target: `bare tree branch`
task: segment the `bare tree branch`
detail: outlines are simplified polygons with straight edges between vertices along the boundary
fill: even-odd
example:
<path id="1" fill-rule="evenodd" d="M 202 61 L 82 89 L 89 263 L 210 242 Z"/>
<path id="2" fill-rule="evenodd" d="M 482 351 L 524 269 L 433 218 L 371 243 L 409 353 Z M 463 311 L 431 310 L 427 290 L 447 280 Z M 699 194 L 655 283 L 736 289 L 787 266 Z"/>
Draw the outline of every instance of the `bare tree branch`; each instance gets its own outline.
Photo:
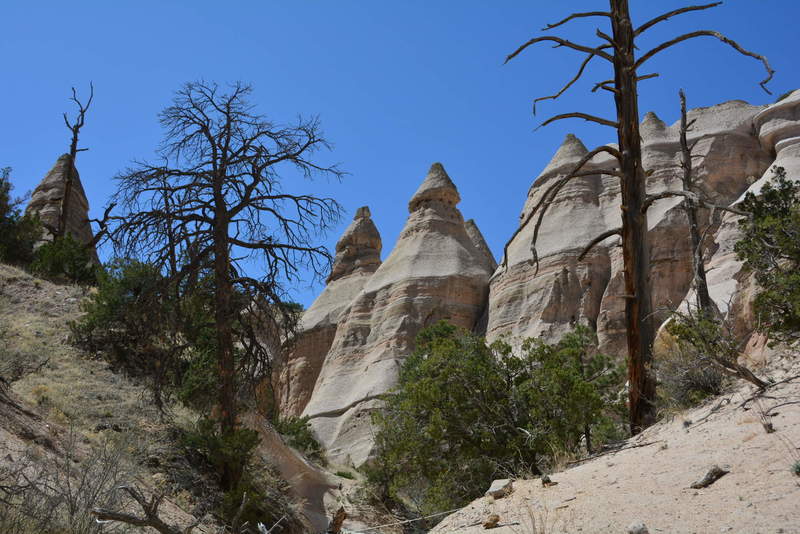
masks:
<path id="1" fill-rule="evenodd" d="M 635 30 L 634 36 L 638 36 L 648 29 L 661 22 L 665 21 L 674 16 L 685 13 L 713 8 L 722 4 L 722 1 L 709 4 L 684 7 L 663 14 L 648 21 Z"/>
<path id="2" fill-rule="evenodd" d="M 730 46 L 740 53 L 744 55 L 761 61 L 768 74 L 766 78 L 759 83 L 763 90 L 769 94 L 773 94 L 767 89 L 766 84 L 773 78 L 774 72 L 765 56 L 749 51 L 740 46 L 739 44 L 718 32 L 709 30 L 698 30 L 680 36 L 659 45 L 646 53 L 638 59 L 634 65 L 636 70 L 648 60 L 660 52 L 681 42 L 691 39 L 704 36 L 713 37 Z"/>
<path id="3" fill-rule="evenodd" d="M 592 240 L 582 251 L 578 257 L 578 261 L 582 261 L 583 259 L 593 247 L 608 238 L 614 235 L 622 236 L 622 228 L 615 228 L 601 234 Z"/>
<path id="4" fill-rule="evenodd" d="M 602 17 L 611 17 L 611 12 L 593 11 L 595 12 L 590 12 L 574 13 L 565 18 L 558 22 L 546 25 L 541 31 L 546 31 L 555 28 L 564 24 L 570 21 L 578 18 L 593 17 L 601 16 Z"/>
<path id="5" fill-rule="evenodd" d="M 613 121 L 592 115 L 580 112 L 573 112 L 571 113 L 559 114 L 548 119 L 541 124 L 537 129 L 548 125 L 559 120 L 563 120 L 569 118 L 577 118 L 611 127 L 616 129 L 618 127 L 618 123 Z"/>
<path id="6" fill-rule="evenodd" d="M 536 115 L 536 104 L 541 101 L 548 100 L 554 100 L 558 98 L 578 80 L 579 80 L 588 64 L 595 55 L 596 54 L 589 54 L 583 61 L 574 77 L 569 81 L 556 93 L 552 95 L 536 98 L 533 102 L 533 114 Z"/>
<path id="7" fill-rule="evenodd" d="M 621 158 L 619 151 L 609 146 L 601 146 L 589 152 L 580 160 L 566 177 L 559 180 L 548 188 L 543 194 L 540 200 L 534 207 L 504 246 L 503 258 L 500 267 L 507 268 L 508 264 L 508 251 L 509 247 L 514 240 L 527 225 L 536 213 L 541 210 L 542 212 L 538 220 L 533 239 L 532 249 L 538 272 L 538 256 L 535 251 L 535 242 L 543 215 L 552 200 L 564 184 L 571 179 L 578 176 L 608 174 L 619 175 L 618 171 L 614 170 L 605 170 L 589 171 L 585 174 L 581 173 L 581 169 L 595 156 L 604 152 L 610 154 L 618 160 Z"/>
<path id="8" fill-rule="evenodd" d="M 556 36 L 543 36 L 541 37 L 534 38 L 523 44 L 506 58 L 505 63 L 506 63 L 515 57 L 528 47 L 536 43 L 548 41 L 557 43 L 555 47 L 559 47 L 563 46 L 592 55 L 597 55 L 613 63 L 613 57 L 609 54 L 605 52 L 599 47 L 592 48 L 590 47 L 574 43 Z"/>
<path id="9" fill-rule="evenodd" d="M 648 195 L 642 207 L 642 211 L 647 211 L 654 202 L 661 199 L 673 197 L 682 197 L 690 199 L 698 205 L 710 209 L 724 211 L 743 216 L 751 216 L 750 213 L 728 206 L 715 204 L 707 200 L 696 193 L 691 191 L 666 191 L 652 195 Z"/>
<path id="10" fill-rule="evenodd" d="M 95 508 L 92 512 L 96 517 L 98 521 L 115 521 L 138 527 L 149 527 L 154 529 L 161 534 L 189 534 L 199 524 L 199 520 L 185 529 L 179 528 L 168 524 L 161 520 L 158 514 L 158 510 L 165 496 L 153 494 L 149 500 L 137 489 L 128 485 L 117 488 L 126 492 L 141 508 L 144 516 L 142 517 L 131 514 L 109 510 L 101 508 Z"/>
<path id="11" fill-rule="evenodd" d="M 614 80 L 610 79 L 599 82 L 592 88 L 591 92 L 595 92 L 600 88 L 608 90 L 616 93 L 618 91 L 612 87 L 608 87 L 608 84 L 614 83 Z M 659 77 L 659 73 L 652 73 L 646 75 L 640 76 L 636 78 L 637 82 L 648 79 Z"/>

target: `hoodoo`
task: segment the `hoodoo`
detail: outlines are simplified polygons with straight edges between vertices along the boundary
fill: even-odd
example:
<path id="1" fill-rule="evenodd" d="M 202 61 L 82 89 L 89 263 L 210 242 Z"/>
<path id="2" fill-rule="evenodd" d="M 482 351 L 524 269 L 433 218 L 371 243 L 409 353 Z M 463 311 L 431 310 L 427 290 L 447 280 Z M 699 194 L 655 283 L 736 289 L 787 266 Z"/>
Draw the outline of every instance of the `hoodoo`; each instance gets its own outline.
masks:
<path id="1" fill-rule="evenodd" d="M 391 254 L 370 278 L 342 315 L 331 348 L 326 357 L 309 402 L 303 413 L 310 417 L 312 427 L 331 458 L 337 462 L 361 465 L 369 458 L 373 445 L 369 412 L 381 404 L 378 397 L 394 387 L 402 361 L 413 351 L 415 337 L 420 329 L 443 319 L 466 328 L 473 328 L 484 309 L 491 269 L 485 250 L 478 249 L 468 233 L 462 215 L 456 206 L 460 200 L 458 191 L 441 164 L 435 162 L 409 204 L 409 217 Z"/>
<path id="2" fill-rule="evenodd" d="M 371 276 L 381 264 L 380 256 L 382 245 L 380 235 L 372 220 L 369 208 L 365 205 L 357 210 L 354 218 L 337 243 L 333 266 L 324 291 L 304 313 L 300 323 L 300 331 L 285 360 L 276 365 L 276 398 L 280 411 L 285 415 L 299 415 L 307 404 L 324 361 L 333 341 L 339 321 L 349 304 L 362 289 Z"/>

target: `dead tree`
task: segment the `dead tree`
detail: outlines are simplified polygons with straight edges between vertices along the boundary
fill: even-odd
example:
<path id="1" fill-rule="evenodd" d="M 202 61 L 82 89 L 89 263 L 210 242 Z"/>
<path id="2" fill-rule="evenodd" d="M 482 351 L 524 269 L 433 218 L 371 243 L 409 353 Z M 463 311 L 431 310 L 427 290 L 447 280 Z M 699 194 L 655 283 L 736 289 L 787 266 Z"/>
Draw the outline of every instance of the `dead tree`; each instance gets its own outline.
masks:
<path id="1" fill-rule="evenodd" d="M 58 224 L 56 231 L 55 238 L 63 237 L 66 231 L 66 220 L 72 193 L 73 184 L 75 179 L 76 159 L 78 153 L 89 149 L 87 148 L 78 148 L 80 130 L 85 124 L 85 116 L 93 100 L 94 94 L 93 84 L 90 81 L 90 94 L 88 99 L 84 105 L 78 98 L 76 89 L 72 87 L 72 97 L 69 99 L 77 106 L 78 110 L 77 115 L 74 121 L 70 121 L 66 112 L 63 115 L 64 122 L 71 133 L 71 140 L 69 153 L 70 157 L 65 183 L 63 196 L 61 202 Z"/>
<path id="2" fill-rule="evenodd" d="M 136 258 L 156 266 L 177 287 L 206 275 L 212 282 L 215 346 L 220 388 L 217 393 L 218 421 L 222 434 L 233 432 L 237 425 L 237 399 L 242 387 L 270 376 L 271 353 L 264 338 L 282 336 L 296 324 L 296 316 L 286 304 L 286 284 L 298 280 L 306 271 L 319 276 L 327 272 L 332 257 L 324 247 L 315 243 L 317 236 L 339 221 L 341 210 L 335 199 L 282 191 L 288 172 L 299 179 L 320 176 L 340 178 L 345 174 L 335 165 L 319 164 L 311 158 L 318 150 L 331 148 L 321 133 L 318 119 L 302 120 L 290 126 L 279 126 L 256 114 L 247 98 L 252 88 L 238 82 L 226 90 L 213 83 L 187 83 L 176 95 L 173 104 L 162 112 L 159 119 L 166 131 L 158 163 L 139 162 L 118 176 L 118 189 L 113 198 L 121 213 L 110 217 L 108 235 L 119 257 Z M 224 487 L 235 484 L 241 472 L 222 473 Z"/>
<path id="3" fill-rule="evenodd" d="M 627 327 L 630 427 L 632 433 L 637 433 L 655 421 L 655 381 L 650 369 L 655 331 L 651 302 L 650 261 L 647 234 L 647 206 L 652 202 L 646 191 L 646 171 L 642 166 L 642 149 L 639 129 L 638 82 L 656 77 L 658 73 L 640 73 L 644 65 L 656 55 L 679 43 L 699 37 L 712 37 L 730 46 L 740 53 L 762 62 L 769 75 L 759 84 L 767 93 L 766 85 L 774 73 L 766 58 L 742 48 L 738 43 L 715 31 L 701 30 L 686 33 L 657 45 L 637 57 L 637 39 L 645 32 L 656 25 L 680 14 L 717 7 L 721 2 L 681 8 L 664 13 L 635 28 L 631 20 L 627 0 L 610 0 L 610 10 L 574 13 L 556 23 L 547 25 L 544 30 L 553 29 L 579 18 L 598 17 L 610 21 L 611 35 L 597 29 L 596 34 L 602 42 L 595 46 L 588 46 L 551 35 L 532 38 L 507 57 L 506 63 L 531 45 L 548 42 L 580 52 L 585 56 L 575 76 L 553 95 L 537 98 L 534 105 L 542 100 L 555 100 L 581 78 L 587 65 L 595 58 L 608 62 L 613 68 L 613 78 L 597 82 L 592 90 L 603 89 L 613 94 L 617 114 L 616 121 L 581 112 L 563 113 L 545 120 L 542 125 L 569 118 L 577 118 L 614 128 L 617 132 L 619 149 L 603 146 L 589 152 L 569 174 L 546 189 L 540 201 L 530 212 L 515 235 L 536 216 L 532 249 L 538 267 L 535 250 L 536 240 L 542 220 L 559 191 L 571 178 L 607 174 L 620 177 L 622 226 L 606 232 L 591 241 L 581 256 L 598 243 L 613 235 L 620 235 L 622 240 L 625 286 L 625 311 Z M 610 153 L 616 161 L 616 168 L 585 170 L 585 165 L 600 152 Z M 504 266 L 507 261 L 509 241 L 505 249 Z"/>
<path id="4" fill-rule="evenodd" d="M 149 527 L 162 534 L 190 534 L 199 523 L 198 521 L 183 529 L 177 527 L 164 522 L 159 515 L 159 508 L 165 498 L 163 494 L 153 494 L 148 500 L 136 487 L 124 485 L 117 488 L 128 494 L 130 498 L 138 504 L 144 514 L 140 516 L 130 513 L 101 508 L 91 510 L 99 522 L 119 522 L 136 527 L 143 528 Z"/>

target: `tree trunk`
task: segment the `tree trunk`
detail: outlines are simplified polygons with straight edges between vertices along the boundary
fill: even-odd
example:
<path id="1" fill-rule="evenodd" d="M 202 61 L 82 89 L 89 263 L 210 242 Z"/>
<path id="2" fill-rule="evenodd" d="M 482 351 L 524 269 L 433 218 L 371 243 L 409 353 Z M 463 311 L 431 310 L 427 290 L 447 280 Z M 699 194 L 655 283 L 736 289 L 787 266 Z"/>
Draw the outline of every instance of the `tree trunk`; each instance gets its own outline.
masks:
<path id="1" fill-rule="evenodd" d="M 636 72 L 634 68 L 634 32 L 630 18 L 627 0 L 610 0 L 612 18 L 613 38 L 617 47 L 614 54 L 615 88 L 615 101 L 617 112 L 619 149 L 621 154 L 622 238 L 626 295 L 625 311 L 627 326 L 630 431 L 635 434 L 655 422 L 655 382 L 651 374 L 652 346 L 654 337 L 649 272 L 649 249 L 647 241 L 647 218 L 642 209 L 646 194 L 645 174 L 642 167 Z"/>
<path id="2" fill-rule="evenodd" d="M 704 260 L 701 247 L 701 237 L 698 224 L 697 207 L 693 199 L 686 196 L 684 200 L 684 206 L 688 220 L 692 247 L 693 275 L 698 307 L 701 313 L 708 317 L 714 317 L 716 309 L 710 297 L 704 266 Z M 692 164 L 691 152 L 688 145 L 687 134 L 688 126 L 685 93 L 680 89 L 681 119 L 680 142 L 681 147 L 683 175 L 682 180 L 684 190 L 690 193 L 693 189 Z"/>
<path id="3" fill-rule="evenodd" d="M 217 332 L 217 354 L 220 385 L 218 402 L 220 411 L 219 418 L 220 430 L 223 435 L 234 431 L 236 424 L 235 383 L 235 368 L 231 309 L 233 289 L 230 277 L 230 262 L 228 240 L 228 227 L 227 212 L 224 208 L 224 199 L 219 198 L 216 203 L 217 211 L 215 218 L 213 236 L 214 241 L 215 325 Z M 229 466 L 225 466 L 222 476 L 222 487 L 231 488 L 237 481 L 237 476 Z"/>

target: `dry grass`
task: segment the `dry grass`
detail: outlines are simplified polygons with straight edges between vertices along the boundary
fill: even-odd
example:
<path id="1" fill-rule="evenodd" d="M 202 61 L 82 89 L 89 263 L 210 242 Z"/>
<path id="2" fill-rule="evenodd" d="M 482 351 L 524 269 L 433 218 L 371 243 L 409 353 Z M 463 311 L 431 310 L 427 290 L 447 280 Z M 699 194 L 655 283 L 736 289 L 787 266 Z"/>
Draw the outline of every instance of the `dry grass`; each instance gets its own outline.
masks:
<path id="1" fill-rule="evenodd" d="M 75 285 L 59 285 L 36 278 L 14 267 L 0 264 L 0 375 L 10 383 L 13 394 L 43 417 L 49 439 L 54 443 L 69 441 L 92 457 L 93 451 L 108 450 L 108 444 L 113 442 L 117 463 L 126 465 L 122 481 L 168 496 L 163 508 L 163 520 L 176 524 L 186 524 L 189 520 L 188 512 L 197 517 L 207 516 L 207 523 L 193 532 L 217 532 L 221 527 L 207 515 L 217 506 L 221 495 L 209 467 L 198 457 L 189 458 L 179 439 L 184 431 L 193 427 L 197 415 L 181 405 L 170 405 L 169 417 L 163 417 L 152 403 L 147 388 L 130 377 L 115 373 L 99 354 L 87 354 L 69 343 L 69 323 L 81 317 L 80 302 L 92 291 Z M 33 464 L 52 472 L 55 460 L 27 438 L 18 439 L 3 426 L 0 412 L 0 453 L 9 440 L 15 440 L 13 458 L 18 459 L 23 452 Z M 36 532 L 78 533 L 82 527 L 69 528 L 50 525 L 43 530 L 22 521 L 14 528 L 21 533 Z M 142 530 L 107 526 L 102 532 L 140 532 Z M 83 472 L 77 465 L 71 474 L 73 479 L 80 479 Z M 30 502 L 46 508 L 47 498 L 40 495 L 39 500 Z M 274 484 L 276 491 L 286 483 L 276 479 Z M 8 531 L 0 521 L 0 532 Z M 0 457 L 0 470 L 5 468 Z M 256 468 L 269 468 L 259 464 Z"/>

